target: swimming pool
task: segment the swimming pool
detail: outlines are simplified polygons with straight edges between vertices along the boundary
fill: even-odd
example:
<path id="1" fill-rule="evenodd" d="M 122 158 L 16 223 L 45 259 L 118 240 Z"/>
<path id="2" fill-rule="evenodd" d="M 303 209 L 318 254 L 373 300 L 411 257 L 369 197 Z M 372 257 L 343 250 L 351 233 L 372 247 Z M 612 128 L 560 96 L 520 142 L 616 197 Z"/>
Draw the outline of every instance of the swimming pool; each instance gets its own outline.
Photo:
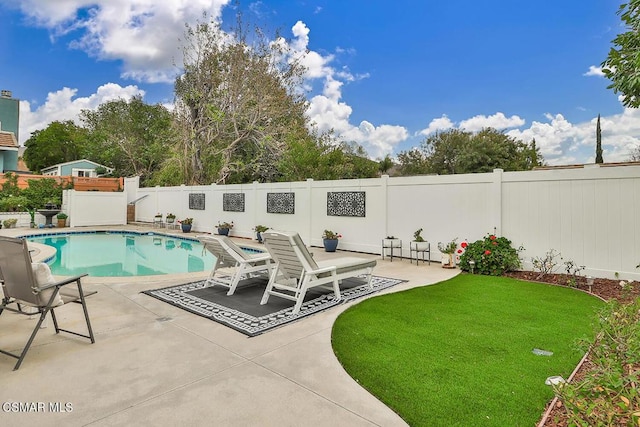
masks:
<path id="1" fill-rule="evenodd" d="M 142 276 L 209 271 L 213 266 L 215 259 L 208 251 L 203 251 L 203 245 L 197 240 L 156 233 L 144 233 L 109 231 L 98 231 L 94 232 L 77 232 L 24 236 L 29 241 L 56 247 L 56 256 L 48 262 L 54 275 L 68 276 L 87 273 L 92 277 Z"/>

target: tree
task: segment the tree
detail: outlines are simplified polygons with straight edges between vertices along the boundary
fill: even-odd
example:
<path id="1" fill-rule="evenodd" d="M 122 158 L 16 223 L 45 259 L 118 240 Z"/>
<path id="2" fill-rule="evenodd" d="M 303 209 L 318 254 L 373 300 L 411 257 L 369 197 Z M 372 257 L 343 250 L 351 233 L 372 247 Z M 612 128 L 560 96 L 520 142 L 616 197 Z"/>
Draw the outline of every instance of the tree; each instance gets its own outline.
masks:
<path id="1" fill-rule="evenodd" d="M 383 158 L 383 159 L 379 161 L 379 170 L 381 174 L 387 174 L 390 169 L 394 166 L 394 164 L 392 160 L 388 154 Z"/>
<path id="2" fill-rule="evenodd" d="M 31 136 L 25 143 L 24 160 L 29 169 L 35 172 L 39 172 L 42 169 L 56 164 L 81 159 L 81 154 L 87 140 L 87 134 L 85 129 L 76 125 L 71 120 L 62 122 L 55 121 L 48 125 L 46 129 L 34 131 Z"/>
<path id="3" fill-rule="evenodd" d="M 182 177 L 187 184 L 225 183 L 276 180 L 279 175 L 277 165 L 291 143 L 309 144 L 306 113 L 307 104 L 302 87 L 303 65 L 289 53 L 287 44 L 276 38 L 276 42 L 269 41 L 257 27 L 251 36 L 245 31 L 240 16 L 231 36 L 226 35 L 215 21 L 198 23 L 193 27 L 187 26 L 183 50 L 184 73 L 175 82 L 176 116 L 181 136 L 178 149 L 169 163 L 174 168 L 179 165 Z"/>
<path id="4" fill-rule="evenodd" d="M 624 95 L 622 102 L 624 106 L 636 108 L 640 106 L 640 0 L 630 0 L 619 7 L 618 14 L 627 31 L 618 35 L 612 42 L 614 45 L 610 50 L 606 60 L 601 64 L 604 74 L 613 82 L 607 87 Z"/>
<path id="5" fill-rule="evenodd" d="M 600 115 L 599 113 L 597 118 L 596 133 L 596 152 L 595 163 L 603 163 L 603 154 L 601 136 Z"/>
<path id="6" fill-rule="evenodd" d="M 151 105 L 144 103 L 141 97 L 136 96 L 129 101 L 122 99 L 110 101 L 102 104 L 95 110 L 82 110 L 81 118 L 87 127 L 90 137 L 84 151 L 86 158 L 114 168 L 114 174 L 118 176 L 140 176 L 143 184 L 148 183 L 159 169 L 165 160 L 170 157 L 175 142 L 172 115 L 165 107 L 159 104 Z"/>
<path id="7" fill-rule="evenodd" d="M 457 129 L 452 129 L 426 137 L 419 148 L 398 154 L 401 172 L 406 175 L 431 173 L 444 174 L 490 172 L 494 169 L 499 168 L 508 171 L 529 170 L 542 163 L 542 157 L 533 140 L 531 144 L 526 144 L 492 128 L 485 128 L 479 132 L 473 133 Z"/>
<path id="8" fill-rule="evenodd" d="M 640 162 L 640 145 L 636 147 L 631 151 L 629 159 L 631 161 L 635 161 Z"/>

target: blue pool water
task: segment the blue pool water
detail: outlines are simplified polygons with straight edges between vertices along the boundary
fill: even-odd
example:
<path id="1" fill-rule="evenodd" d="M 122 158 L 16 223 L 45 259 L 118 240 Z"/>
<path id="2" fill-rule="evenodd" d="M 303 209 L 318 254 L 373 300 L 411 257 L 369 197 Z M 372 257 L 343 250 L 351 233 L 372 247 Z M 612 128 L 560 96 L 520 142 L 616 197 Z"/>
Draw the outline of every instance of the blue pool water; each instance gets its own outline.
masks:
<path id="1" fill-rule="evenodd" d="M 77 232 L 24 237 L 29 241 L 54 246 L 57 250 L 56 257 L 48 262 L 54 275 L 68 276 L 87 273 L 91 276 L 104 277 L 159 275 L 208 271 L 213 267 L 215 259 L 208 251 L 203 251 L 203 246 L 199 241 L 161 234 L 149 233 L 111 232 Z"/>

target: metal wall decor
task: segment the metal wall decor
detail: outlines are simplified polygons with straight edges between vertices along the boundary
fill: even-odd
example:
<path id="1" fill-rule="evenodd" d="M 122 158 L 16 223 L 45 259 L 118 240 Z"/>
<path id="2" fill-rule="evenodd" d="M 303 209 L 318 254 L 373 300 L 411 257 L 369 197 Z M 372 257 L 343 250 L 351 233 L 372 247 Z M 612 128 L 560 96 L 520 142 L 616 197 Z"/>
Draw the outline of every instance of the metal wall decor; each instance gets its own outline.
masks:
<path id="1" fill-rule="evenodd" d="M 238 212 L 245 212 L 245 193 L 223 193 L 223 211 Z"/>
<path id="2" fill-rule="evenodd" d="M 356 191 L 352 192 L 327 192 L 327 216 L 342 216 L 365 217 L 366 211 L 366 192 L 362 191 Z"/>
<path id="3" fill-rule="evenodd" d="M 189 196 L 189 209 L 196 210 L 205 210 L 205 194 L 203 193 L 190 193 Z"/>
<path id="4" fill-rule="evenodd" d="M 295 214 L 295 193 L 291 192 L 292 193 L 267 193 L 267 213 L 291 214 Z"/>

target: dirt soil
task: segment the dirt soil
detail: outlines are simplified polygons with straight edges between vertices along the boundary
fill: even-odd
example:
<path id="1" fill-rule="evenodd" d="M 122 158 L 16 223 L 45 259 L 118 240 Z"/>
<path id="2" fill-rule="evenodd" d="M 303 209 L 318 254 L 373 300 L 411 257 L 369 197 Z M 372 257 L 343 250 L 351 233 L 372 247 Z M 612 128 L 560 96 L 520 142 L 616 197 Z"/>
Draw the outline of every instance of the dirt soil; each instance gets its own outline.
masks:
<path id="1" fill-rule="evenodd" d="M 587 284 L 585 277 L 577 277 L 575 288 L 589 292 L 600 297 L 606 301 L 616 299 L 625 303 L 631 302 L 640 297 L 640 283 L 635 282 L 625 291 L 620 284 L 620 280 L 615 280 L 595 278 L 591 290 Z M 563 274 L 548 274 L 541 276 L 539 272 L 520 271 L 507 273 L 506 272 L 505 276 L 524 280 L 535 281 L 554 284 L 558 285 L 567 286 L 571 283 L 569 275 Z M 552 410 L 544 425 L 546 427 L 564 427 L 568 426 L 562 402 L 558 401 Z M 582 378 L 590 370 L 591 364 L 587 356 L 586 360 L 574 375 L 574 381 Z M 542 412 L 544 414 L 548 407 L 545 407 Z"/>

